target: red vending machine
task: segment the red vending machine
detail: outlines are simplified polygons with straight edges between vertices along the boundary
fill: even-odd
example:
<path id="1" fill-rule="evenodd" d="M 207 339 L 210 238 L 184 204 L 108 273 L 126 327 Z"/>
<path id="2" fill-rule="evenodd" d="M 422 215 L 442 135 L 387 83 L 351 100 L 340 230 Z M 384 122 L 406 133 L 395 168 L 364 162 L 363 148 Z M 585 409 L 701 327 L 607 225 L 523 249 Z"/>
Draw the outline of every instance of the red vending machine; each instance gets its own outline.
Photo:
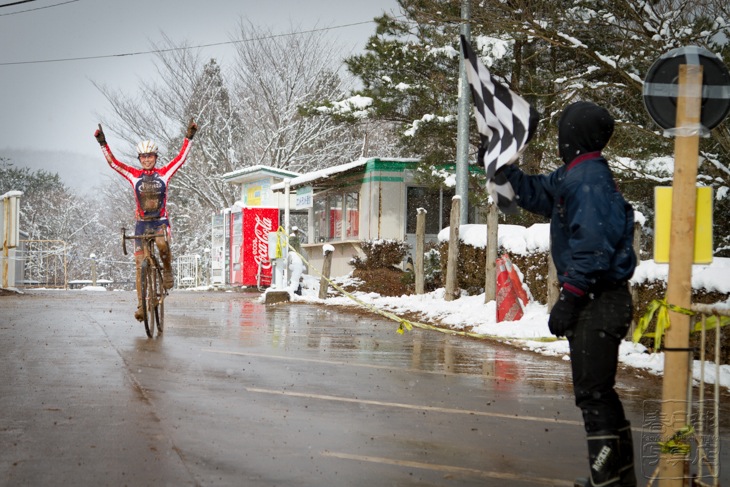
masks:
<path id="1" fill-rule="evenodd" d="M 270 279 L 272 270 L 268 255 L 268 236 L 270 232 L 276 232 L 279 226 L 279 210 L 275 208 L 252 207 L 242 209 L 242 243 L 240 249 L 240 285 L 252 286 L 257 284 L 257 275 L 260 264 L 262 268 L 262 275 Z"/>

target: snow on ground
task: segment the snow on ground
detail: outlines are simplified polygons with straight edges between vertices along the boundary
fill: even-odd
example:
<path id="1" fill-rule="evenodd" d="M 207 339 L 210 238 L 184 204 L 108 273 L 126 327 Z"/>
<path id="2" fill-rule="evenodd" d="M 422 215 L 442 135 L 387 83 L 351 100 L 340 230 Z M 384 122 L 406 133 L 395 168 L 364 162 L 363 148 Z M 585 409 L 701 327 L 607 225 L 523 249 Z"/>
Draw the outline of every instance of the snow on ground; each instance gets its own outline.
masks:
<path id="1" fill-rule="evenodd" d="M 521 321 L 496 323 L 495 301 L 484 303 L 485 295 L 465 296 L 450 302 L 444 299 L 445 289 L 439 289 L 428 294 L 391 297 L 355 292 L 355 296 L 367 305 L 399 315 L 415 314 L 421 317 L 419 321 L 426 324 L 438 324 L 457 331 L 469 330 L 474 334 L 500 340 L 541 354 L 561 357 L 569 361 L 569 349 L 567 339 L 556 339 L 549 331 L 547 306 L 536 303 L 528 303 Z M 538 224 L 528 228 L 500 224 L 499 243 L 512 253 L 521 254 L 548 249 L 549 232 L 546 224 Z M 711 265 L 694 265 L 692 282 L 694 288 L 730 294 L 730 258 L 715 258 Z M 625 365 L 662 375 L 664 368 L 664 352 L 651 353 L 642 345 L 627 340 L 620 346 L 619 361 Z M 334 297 L 318 300 L 319 278 L 308 274 L 304 281 L 302 297 L 291 293 L 293 301 L 313 302 L 336 306 L 359 306 L 347 296 Z M 668 265 L 655 263 L 650 260 L 640 262 L 632 279 L 633 283 L 667 279 Z M 465 225 L 460 227 L 461 240 L 475 246 L 486 245 L 486 230 L 483 225 Z M 730 389 L 730 365 L 722 365 L 719 369 L 719 382 L 724 387 Z M 705 362 L 705 381 L 713 384 L 718 375 L 714 362 Z M 700 378 L 702 364 L 695 360 L 693 372 L 696 381 Z M 730 300 L 716 306 L 730 309 Z M 348 283 L 346 278 L 335 281 L 340 285 Z"/>
<path id="2" fill-rule="evenodd" d="M 84 291 L 95 291 L 106 292 L 107 290 L 108 289 L 102 286 L 93 286 L 89 285 L 91 286 L 85 286 L 79 289 L 79 290 Z"/>

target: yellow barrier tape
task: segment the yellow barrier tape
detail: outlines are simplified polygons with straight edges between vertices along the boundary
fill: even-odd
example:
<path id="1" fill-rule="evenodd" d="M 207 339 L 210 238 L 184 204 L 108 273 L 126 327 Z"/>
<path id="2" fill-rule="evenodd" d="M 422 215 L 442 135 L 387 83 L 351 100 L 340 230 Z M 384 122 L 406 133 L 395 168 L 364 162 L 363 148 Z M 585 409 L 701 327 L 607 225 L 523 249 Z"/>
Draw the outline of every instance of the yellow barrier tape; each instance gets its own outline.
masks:
<path id="1" fill-rule="evenodd" d="M 669 325 L 668 313 L 666 304 L 666 300 L 655 300 L 649 303 L 646 313 L 641 317 L 633 334 L 633 340 L 636 344 L 643 336 L 655 338 L 655 346 L 658 350 L 661 345 L 661 340 L 666 329 Z M 654 333 L 648 333 L 647 330 L 657 311 L 658 311 L 656 328 Z"/>
<path id="2" fill-rule="evenodd" d="M 705 323 L 705 327 L 706 331 L 712 330 L 716 328 L 725 326 L 730 325 L 730 317 L 724 316 L 719 316 L 713 315 L 706 318 Z M 702 328 L 702 323 L 699 322 L 694 325 L 692 332 L 701 332 Z"/>
<path id="3" fill-rule="evenodd" d="M 650 302 L 644 315 L 640 318 L 632 337 L 634 343 L 636 343 L 643 337 L 654 338 L 655 342 L 655 349 L 659 350 L 661 347 L 661 341 L 666 331 L 671 325 L 669 318 L 669 311 L 691 316 L 698 314 L 691 310 L 667 303 L 666 299 L 654 300 Z M 705 320 L 706 326 L 706 330 L 710 330 L 730 324 L 730 318 L 712 315 Z M 655 330 L 654 332 L 646 332 L 655 315 L 657 319 Z M 702 328 L 702 323 L 696 323 L 693 328 L 693 332 L 700 332 Z"/>
<path id="4" fill-rule="evenodd" d="M 277 230 L 277 234 L 275 250 L 275 259 L 279 259 L 283 257 L 280 234 L 285 234 L 284 229 L 280 226 Z"/>
<path id="5" fill-rule="evenodd" d="M 688 455 L 690 452 L 690 440 L 694 433 L 694 429 L 691 425 L 687 425 L 675 432 L 669 440 L 665 442 L 658 442 L 662 454 L 667 454 Z"/>
<path id="6" fill-rule="evenodd" d="M 335 289 L 359 305 L 375 313 L 399 323 L 397 333 L 403 334 L 405 330 L 411 331 L 413 327 L 446 333 L 456 335 L 482 339 L 488 338 L 493 339 L 501 339 L 502 337 L 484 334 L 479 334 L 465 331 L 463 332 L 442 328 L 432 325 L 409 320 L 400 317 L 391 312 L 380 309 L 371 304 L 366 303 L 344 289 L 329 278 L 323 275 L 317 268 L 313 266 L 298 252 L 288 244 L 288 237 L 280 226 L 276 233 L 281 233 L 290 251 L 299 256 L 306 265 L 318 275 L 326 280 Z M 549 338 L 539 341 L 555 341 L 555 338 Z"/>

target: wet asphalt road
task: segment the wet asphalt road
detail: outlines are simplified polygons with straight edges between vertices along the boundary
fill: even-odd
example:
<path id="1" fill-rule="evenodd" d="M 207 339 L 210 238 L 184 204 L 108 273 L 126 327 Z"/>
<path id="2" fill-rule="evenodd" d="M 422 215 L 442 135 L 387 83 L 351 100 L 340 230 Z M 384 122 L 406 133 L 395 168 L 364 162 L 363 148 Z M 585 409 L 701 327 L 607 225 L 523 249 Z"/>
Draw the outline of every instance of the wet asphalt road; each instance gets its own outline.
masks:
<path id="1" fill-rule="evenodd" d="M 166 304 L 166 329 L 162 338 L 147 340 L 142 325 L 133 320 L 134 295 L 130 292 L 30 291 L 22 296 L 0 296 L 0 485 L 21 486 L 73 485 L 78 486 L 485 486 L 572 485 L 572 479 L 587 472 L 581 416 L 573 404 L 568 361 L 539 356 L 499 344 L 415 329 L 401 336 L 395 333 L 397 325 L 372 315 L 312 305 L 263 305 L 256 302 L 257 294 L 173 292 Z M 619 386 L 634 432 L 637 456 L 643 447 L 640 427 L 662 392 L 659 380 L 622 371 Z M 721 459 L 728 464 L 730 426 L 723 420 Z M 651 458 L 644 458 L 638 476 L 651 472 Z"/>

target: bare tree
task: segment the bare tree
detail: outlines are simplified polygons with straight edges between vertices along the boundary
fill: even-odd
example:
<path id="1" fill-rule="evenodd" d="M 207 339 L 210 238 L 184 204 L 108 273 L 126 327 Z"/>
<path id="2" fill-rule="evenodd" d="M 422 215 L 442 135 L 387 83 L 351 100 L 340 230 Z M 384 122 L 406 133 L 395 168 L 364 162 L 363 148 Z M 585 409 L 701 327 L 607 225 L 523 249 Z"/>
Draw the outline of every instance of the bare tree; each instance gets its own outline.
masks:
<path id="1" fill-rule="evenodd" d="M 169 208 L 178 234 L 185 236 L 178 243 L 181 252 L 201 252 L 208 242 L 211 212 L 232 206 L 236 198 L 235 188 L 223 180 L 222 176 L 234 170 L 258 164 L 301 172 L 350 161 L 362 154 L 364 142 L 360 132 L 325 119 L 302 116 L 299 108 L 314 99 L 339 96 L 347 87 L 338 73 L 341 63 L 340 49 L 321 32 L 289 33 L 280 36 L 241 20 L 236 45 L 237 56 L 232 66 L 224 67 L 214 60 L 204 60 L 197 50 L 173 42 L 167 37 L 157 46 L 157 76 L 140 82 L 139 94 L 135 98 L 106 86 L 96 85 L 111 106 L 111 115 L 101 118 L 109 133 L 114 134 L 126 143 L 124 147 L 117 147 L 110 141 L 116 153 L 133 161 L 136 156 L 132 149 L 139 140 L 150 138 L 155 140 L 162 150 L 161 159 L 175 153 L 180 146 L 187 121 L 193 117 L 200 127 L 187 162 L 170 182 Z"/>
<path id="2" fill-rule="evenodd" d="M 317 99 L 341 97 L 349 87 L 338 72 L 341 64 L 342 51 L 334 42 L 327 39 L 321 31 L 298 34 L 274 35 L 271 30 L 258 28 L 243 20 L 239 24 L 240 37 L 247 40 L 237 44 L 237 60 L 234 79 L 234 91 L 239 101 L 241 118 L 247 127 L 240 153 L 248 165 L 260 164 L 302 172 L 351 161 L 362 153 L 362 143 L 357 132 L 349 127 L 338 125 L 326 118 L 302 116 L 301 109 Z"/>

